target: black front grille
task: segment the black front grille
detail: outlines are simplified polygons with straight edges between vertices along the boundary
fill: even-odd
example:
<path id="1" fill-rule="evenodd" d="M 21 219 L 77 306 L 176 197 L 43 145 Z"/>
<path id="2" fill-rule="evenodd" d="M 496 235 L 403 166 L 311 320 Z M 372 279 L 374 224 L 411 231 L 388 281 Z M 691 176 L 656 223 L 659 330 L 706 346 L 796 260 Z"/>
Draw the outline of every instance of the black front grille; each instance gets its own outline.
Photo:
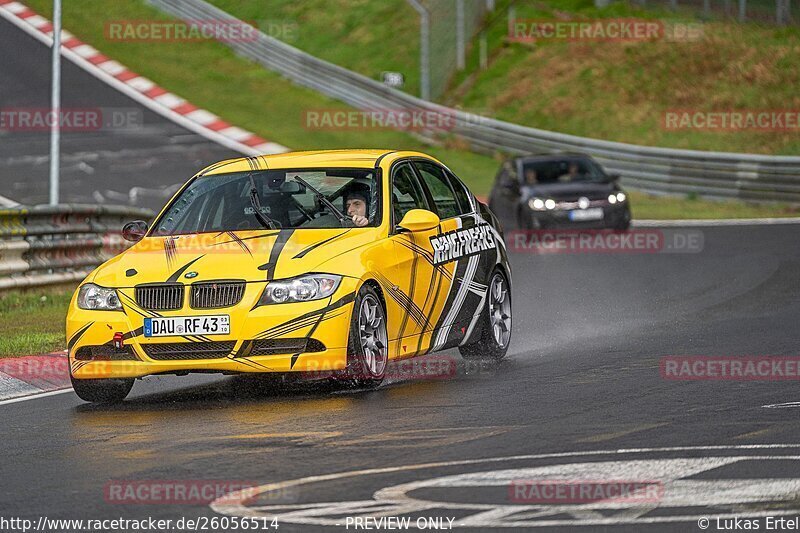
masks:
<path id="1" fill-rule="evenodd" d="M 125 346 L 119 350 L 112 345 L 106 344 L 104 345 L 90 345 L 81 347 L 75 352 L 75 360 L 138 360 L 130 346 Z"/>
<path id="2" fill-rule="evenodd" d="M 179 309 L 183 306 L 184 292 L 184 286 L 181 284 L 169 283 L 160 284 L 140 285 L 135 287 L 135 296 L 137 304 L 144 309 L 153 310 L 172 310 Z"/>
<path id="3" fill-rule="evenodd" d="M 190 342 L 174 343 L 142 344 L 141 346 L 144 351 L 151 359 L 160 360 L 182 360 L 215 359 L 227 357 L 232 351 L 235 345 L 235 341 L 214 341 L 210 342 Z"/>
<path id="4" fill-rule="evenodd" d="M 307 353 L 324 351 L 326 348 L 321 342 L 315 339 L 299 338 L 281 338 L 277 339 L 263 339 L 253 341 L 253 345 L 250 356 L 283 354 L 294 353 Z"/>
<path id="5" fill-rule="evenodd" d="M 241 301 L 244 294 L 245 286 L 244 281 L 219 281 L 217 282 L 205 282 L 192 284 L 190 290 L 190 306 L 195 309 L 207 309 L 228 307 L 236 305 Z"/>

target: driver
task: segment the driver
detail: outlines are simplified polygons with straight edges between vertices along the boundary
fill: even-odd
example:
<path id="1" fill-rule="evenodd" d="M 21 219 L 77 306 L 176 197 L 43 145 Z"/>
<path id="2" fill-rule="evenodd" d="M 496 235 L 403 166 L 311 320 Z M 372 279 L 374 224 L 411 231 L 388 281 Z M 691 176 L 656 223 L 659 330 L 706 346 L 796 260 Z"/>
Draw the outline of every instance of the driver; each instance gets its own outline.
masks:
<path id="1" fill-rule="evenodd" d="M 345 204 L 345 212 L 352 220 L 356 227 L 361 227 L 366 226 L 369 222 L 369 215 L 368 211 L 369 205 L 369 187 L 365 185 L 353 185 L 348 190 L 344 196 Z"/>

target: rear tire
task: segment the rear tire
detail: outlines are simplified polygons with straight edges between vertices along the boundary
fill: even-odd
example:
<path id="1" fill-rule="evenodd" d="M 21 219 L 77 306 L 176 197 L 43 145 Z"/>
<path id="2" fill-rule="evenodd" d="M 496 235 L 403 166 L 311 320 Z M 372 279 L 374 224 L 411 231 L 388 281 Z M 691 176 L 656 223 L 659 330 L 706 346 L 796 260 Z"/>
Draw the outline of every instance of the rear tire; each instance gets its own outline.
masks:
<path id="1" fill-rule="evenodd" d="M 499 269 L 495 269 L 490 280 L 487 297 L 476 326 L 480 327 L 480 335 L 477 340 L 459 347 L 459 351 L 464 358 L 502 359 L 506 355 L 511 337 L 511 296 L 508 282 L 505 276 Z"/>
<path id="2" fill-rule="evenodd" d="M 71 380 L 73 388 L 78 396 L 84 401 L 96 403 L 117 403 L 123 401 L 133 387 L 134 379 L 76 379 L 71 376 Z"/>
<path id="3" fill-rule="evenodd" d="M 381 299 L 377 292 L 372 286 L 364 284 L 355 298 L 348 342 L 348 362 L 343 377 L 347 386 L 354 388 L 373 388 L 379 386 L 385 376 L 388 359 L 388 337 L 386 325 L 386 313 Z"/>

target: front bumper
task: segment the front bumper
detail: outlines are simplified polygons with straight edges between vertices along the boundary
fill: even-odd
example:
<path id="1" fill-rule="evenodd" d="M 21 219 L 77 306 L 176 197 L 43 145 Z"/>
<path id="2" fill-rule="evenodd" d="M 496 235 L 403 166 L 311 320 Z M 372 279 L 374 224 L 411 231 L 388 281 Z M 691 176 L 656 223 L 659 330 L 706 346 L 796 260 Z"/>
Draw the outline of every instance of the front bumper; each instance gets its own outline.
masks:
<path id="1" fill-rule="evenodd" d="M 572 228 L 577 229 L 581 228 L 594 229 L 614 228 L 624 226 L 630 222 L 631 218 L 630 210 L 627 201 L 623 204 L 607 205 L 602 207 L 603 213 L 603 217 L 595 220 L 577 221 L 571 220 L 570 215 L 571 210 L 561 209 L 556 209 L 544 211 L 539 211 L 527 210 L 531 219 L 531 227 L 535 229 L 567 229 Z"/>
<path id="2" fill-rule="evenodd" d="M 310 302 L 270 305 L 254 307 L 265 286 L 264 282 L 248 283 L 243 300 L 233 308 L 198 310 L 186 308 L 174 311 L 160 311 L 159 315 L 167 317 L 229 314 L 231 326 L 230 334 L 207 336 L 208 341 L 226 344 L 225 353 L 209 357 L 192 355 L 192 346 L 204 349 L 203 341 L 195 337 L 170 336 L 149 338 L 143 336 L 144 313 L 125 304 L 128 299 L 123 297 L 124 311 L 94 311 L 78 309 L 74 297 L 67 316 L 66 326 L 70 372 L 75 379 L 132 378 L 155 374 L 181 374 L 194 372 L 247 373 L 291 372 L 321 372 L 346 368 L 347 343 L 357 279 L 344 278 L 333 297 Z M 273 341 L 280 346 L 304 338 L 313 339 L 308 347 L 314 351 L 277 353 L 273 349 L 270 355 L 254 355 L 254 341 Z M 184 354 L 180 360 L 149 357 L 147 351 L 154 352 L 152 345 L 179 345 Z M 115 333 L 122 333 L 124 346 L 119 350 L 113 345 Z M 118 289 L 122 295 L 133 296 L 133 289 Z"/>

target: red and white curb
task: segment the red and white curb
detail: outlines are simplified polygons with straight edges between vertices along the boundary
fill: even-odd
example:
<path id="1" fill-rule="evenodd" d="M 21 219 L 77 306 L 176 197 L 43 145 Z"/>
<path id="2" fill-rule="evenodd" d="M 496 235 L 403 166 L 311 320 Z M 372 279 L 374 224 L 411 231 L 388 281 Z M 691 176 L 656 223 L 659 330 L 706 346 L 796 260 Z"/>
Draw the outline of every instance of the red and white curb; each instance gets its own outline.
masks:
<path id="1" fill-rule="evenodd" d="M 182 98 L 160 87 L 152 81 L 133 72 L 118 62 L 104 55 L 93 47 L 82 42 L 66 30 L 61 30 L 62 55 L 87 72 L 130 97 L 149 109 L 212 141 L 231 149 L 247 155 L 271 154 L 287 152 L 289 148 L 265 139 L 229 123 L 210 112 L 199 108 Z M 53 24 L 20 2 L 13 0 L 0 0 L 0 16 L 12 23 L 47 46 L 52 47 Z"/>
<path id="2" fill-rule="evenodd" d="M 49 354 L 4 358 L 0 359 L 0 405 L 22 401 L 29 398 L 68 392 L 72 389 L 70 380 L 68 360 L 66 350 Z"/>

